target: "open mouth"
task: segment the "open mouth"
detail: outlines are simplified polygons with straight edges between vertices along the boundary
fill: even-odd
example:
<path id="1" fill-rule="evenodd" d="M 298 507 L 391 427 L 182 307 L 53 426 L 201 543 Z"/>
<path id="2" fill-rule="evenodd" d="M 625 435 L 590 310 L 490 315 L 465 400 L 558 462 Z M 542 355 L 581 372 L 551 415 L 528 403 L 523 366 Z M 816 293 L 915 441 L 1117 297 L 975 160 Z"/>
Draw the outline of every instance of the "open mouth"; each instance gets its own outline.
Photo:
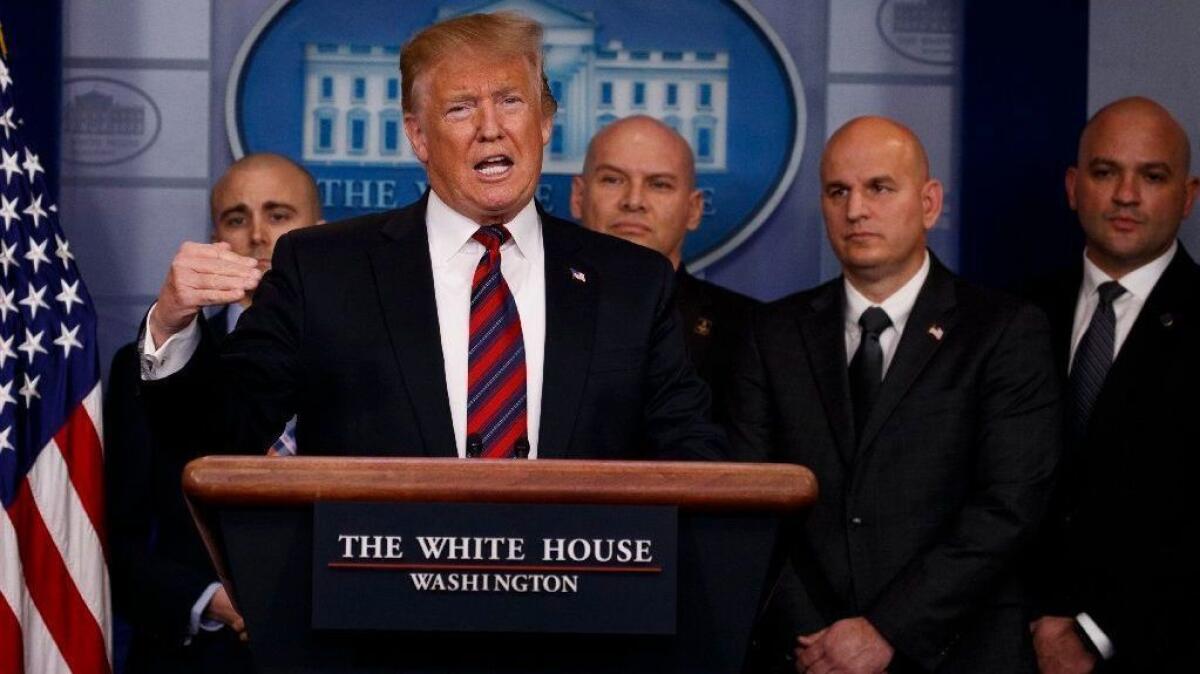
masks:
<path id="1" fill-rule="evenodd" d="M 501 176 L 508 172 L 514 164 L 511 158 L 506 155 L 495 155 L 486 158 L 474 165 L 474 170 L 478 173 L 485 177 L 494 177 Z"/>

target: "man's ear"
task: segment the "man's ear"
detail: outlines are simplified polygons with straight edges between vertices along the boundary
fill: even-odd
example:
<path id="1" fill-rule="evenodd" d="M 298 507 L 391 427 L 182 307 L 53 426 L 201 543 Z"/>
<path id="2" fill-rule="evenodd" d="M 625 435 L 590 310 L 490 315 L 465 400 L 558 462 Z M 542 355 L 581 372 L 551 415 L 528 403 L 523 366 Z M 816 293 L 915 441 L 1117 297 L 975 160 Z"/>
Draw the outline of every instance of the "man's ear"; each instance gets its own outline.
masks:
<path id="1" fill-rule="evenodd" d="M 931 230 L 936 223 L 942 212 L 944 196 L 944 189 L 941 182 L 935 179 L 929 179 L 922 188 L 923 223 L 925 230 Z"/>
<path id="2" fill-rule="evenodd" d="M 1078 178 L 1078 169 L 1074 166 L 1067 168 L 1064 179 L 1064 184 L 1069 205 L 1072 210 L 1077 210 L 1076 193 L 1076 182 Z"/>
<path id="3" fill-rule="evenodd" d="M 426 163 L 429 155 L 427 142 L 417 115 L 413 113 L 405 113 L 404 118 L 404 126 L 406 135 L 413 149 L 415 155 L 422 164 Z"/>
<path id="4" fill-rule="evenodd" d="M 570 211 L 573 218 L 582 224 L 584 194 L 586 187 L 583 176 L 578 175 L 573 177 L 570 199 Z"/>

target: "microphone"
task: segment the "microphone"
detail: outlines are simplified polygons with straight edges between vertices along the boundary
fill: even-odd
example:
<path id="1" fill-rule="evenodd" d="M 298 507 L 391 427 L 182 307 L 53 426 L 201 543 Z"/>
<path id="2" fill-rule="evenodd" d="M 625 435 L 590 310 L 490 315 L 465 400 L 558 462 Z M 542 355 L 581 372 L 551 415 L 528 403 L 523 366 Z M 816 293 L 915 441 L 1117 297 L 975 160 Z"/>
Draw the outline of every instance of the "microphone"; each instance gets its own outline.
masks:
<path id="1" fill-rule="evenodd" d="M 468 435 L 466 445 L 466 454 L 467 458 L 478 458 L 482 456 L 483 452 L 483 444 L 481 436 L 477 433 Z"/>

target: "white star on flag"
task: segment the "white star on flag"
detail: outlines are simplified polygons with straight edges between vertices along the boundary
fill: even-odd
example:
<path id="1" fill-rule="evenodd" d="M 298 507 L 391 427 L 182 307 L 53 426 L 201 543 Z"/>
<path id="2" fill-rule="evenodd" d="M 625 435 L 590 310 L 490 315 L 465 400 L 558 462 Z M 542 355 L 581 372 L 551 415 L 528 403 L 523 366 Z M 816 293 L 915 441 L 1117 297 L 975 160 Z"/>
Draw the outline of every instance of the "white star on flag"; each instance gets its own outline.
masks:
<path id="1" fill-rule="evenodd" d="M 30 405 L 32 398 L 39 398 L 41 397 L 37 390 L 37 386 L 42 375 L 38 375 L 30 379 L 28 372 L 23 374 L 25 382 L 19 391 L 19 395 L 25 398 L 25 405 L 27 409 Z"/>
<path id="2" fill-rule="evenodd" d="M 23 66 L 8 64 L 9 53 L 0 53 L 0 218 L 0 640 L 0 672 L 74 674 L 114 671 L 111 653 L 113 619 L 103 538 L 105 505 L 101 383 L 95 312 L 59 222 L 58 196 L 47 180 L 59 165 L 60 152 L 26 137 L 34 108 L 55 109 L 45 87 L 24 91 L 23 104 L 35 107 L 16 109 L 13 99 Z M 10 52 L 34 46 L 42 35 L 32 33 L 8 43 Z M 29 77 L 42 77 L 45 66 L 32 51 L 28 56 Z"/>
<path id="3" fill-rule="evenodd" d="M 39 289 L 35 288 L 34 283 L 28 283 L 28 295 L 17 303 L 28 306 L 30 311 L 31 319 L 36 319 L 37 312 L 39 308 L 49 309 L 50 308 L 43 298 L 47 289 L 46 285 Z"/>
<path id="4" fill-rule="evenodd" d="M 1 415 L 8 404 L 15 404 L 15 398 L 11 396 L 12 380 L 0 385 L 0 413 Z"/>
<path id="5" fill-rule="evenodd" d="M 6 320 L 9 312 L 16 312 L 17 308 L 13 301 L 15 290 L 10 290 L 5 292 L 0 288 L 0 322 Z M 4 364 L 0 359 L 0 367 Z"/>
<path id="6" fill-rule="evenodd" d="M 73 260 L 74 256 L 69 247 L 69 242 L 56 234 L 55 236 L 56 244 L 55 256 L 60 259 L 65 270 L 69 267 L 69 260 Z"/>
<path id="7" fill-rule="evenodd" d="M 82 350 L 82 345 L 78 340 L 76 336 L 79 330 L 80 325 L 68 330 L 67 325 L 64 323 L 60 325 L 61 335 L 53 340 L 54 344 L 62 347 L 64 359 L 69 357 L 71 348 L 78 348 Z"/>
<path id="8" fill-rule="evenodd" d="M 0 263 L 3 267 L 3 274 L 7 276 L 9 266 L 18 264 L 14 256 L 17 246 L 14 242 L 11 246 L 0 241 Z"/>
<path id="9" fill-rule="evenodd" d="M 5 338 L 0 337 L 0 368 L 4 367 L 9 357 L 10 358 L 16 358 L 16 354 L 12 348 L 12 344 L 15 338 L 15 335 L 11 335 Z"/>
<path id="10" fill-rule="evenodd" d="M 2 157 L 2 162 L 0 162 L 0 169 L 5 172 L 6 185 L 12 180 L 12 175 L 21 173 L 21 169 L 17 162 L 18 157 L 18 153 L 10 153 L 5 149 L 0 149 L 0 157 Z M 0 116 L 0 125 L 3 125 L 4 118 Z"/>
<path id="11" fill-rule="evenodd" d="M 12 118 L 14 112 L 14 108 L 10 107 L 0 116 L 0 127 L 4 128 L 6 140 L 10 137 L 11 132 L 16 130 L 16 125 Z"/>
<path id="12" fill-rule="evenodd" d="M 70 313 L 74 303 L 84 304 L 83 300 L 79 298 L 78 292 L 79 282 L 78 278 L 75 282 L 68 284 L 65 279 L 60 279 L 62 291 L 54 297 L 55 299 L 64 304 L 66 313 Z"/>
<path id="13" fill-rule="evenodd" d="M 33 220 L 35 229 L 41 224 L 41 218 L 46 218 L 47 214 L 41 205 L 42 195 L 35 195 L 29 206 L 25 208 L 22 212 L 30 216 Z"/>
<path id="14" fill-rule="evenodd" d="M 4 218 L 4 228 L 6 233 L 14 220 L 19 220 L 20 217 L 16 210 L 19 205 L 19 196 L 10 201 L 6 196 L 0 195 L 0 218 Z"/>
<path id="15" fill-rule="evenodd" d="M 11 380 L 6 384 L 0 384 L 0 414 L 4 414 L 4 408 L 5 408 L 12 404 L 17 404 L 17 398 L 12 398 L 12 382 Z"/>
<path id="16" fill-rule="evenodd" d="M 40 263 L 50 264 L 50 260 L 46 255 L 46 250 L 49 240 L 47 239 L 39 242 L 31 236 L 28 240 L 28 244 L 29 250 L 24 254 L 24 258 L 31 261 L 35 275 L 39 270 Z"/>
<path id="17" fill-rule="evenodd" d="M 38 156 L 30 151 L 28 147 L 24 147 L 25 156 L 25 160 L 21 165 L 24 170 L 28 173 L 31 185 L 38 173 L 45 173 Z"/>
<path id="18" fill-rule="evenodd" d="M 25 352 L 28 362 L 32 365 L 37 353 L 47 354 L 49 352 L 40 344 L 44 335 L 44 331 L 40 331 L 34 335 L 27 327 L 26 330 L 25 342 L 18 346 L 17 350 Z"/>

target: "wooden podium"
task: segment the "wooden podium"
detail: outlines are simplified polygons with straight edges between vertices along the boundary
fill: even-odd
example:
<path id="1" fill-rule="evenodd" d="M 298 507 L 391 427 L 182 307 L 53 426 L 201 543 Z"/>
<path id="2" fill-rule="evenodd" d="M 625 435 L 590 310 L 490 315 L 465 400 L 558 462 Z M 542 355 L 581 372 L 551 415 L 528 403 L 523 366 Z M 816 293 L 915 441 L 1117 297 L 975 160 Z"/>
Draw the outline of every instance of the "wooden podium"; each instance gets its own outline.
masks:
<path id="1" fill-rule="evenodd" d="M 195 518 L 221 578 L 246 621 L 252 651 L 259 672 L 317 673 L 340 672 L 470 673 L 505 672 L 737 673 L 743 669 L 752 625 L 773 584 L 785 553 L 783 532 L 788 518 L 816 500 L 817 486 L 811 471 L 794 465 L 668 462 L 333 458 L 319 457 L 270 458 L 210 456 L 189 463 L 183 485 Z M 373 630 L 321 630 L 312 628 L 313 508 L 319 502 L 549 504 L 673 506 L 678 508 L 676 632 L 672 635 L 392 632 Z"/>

